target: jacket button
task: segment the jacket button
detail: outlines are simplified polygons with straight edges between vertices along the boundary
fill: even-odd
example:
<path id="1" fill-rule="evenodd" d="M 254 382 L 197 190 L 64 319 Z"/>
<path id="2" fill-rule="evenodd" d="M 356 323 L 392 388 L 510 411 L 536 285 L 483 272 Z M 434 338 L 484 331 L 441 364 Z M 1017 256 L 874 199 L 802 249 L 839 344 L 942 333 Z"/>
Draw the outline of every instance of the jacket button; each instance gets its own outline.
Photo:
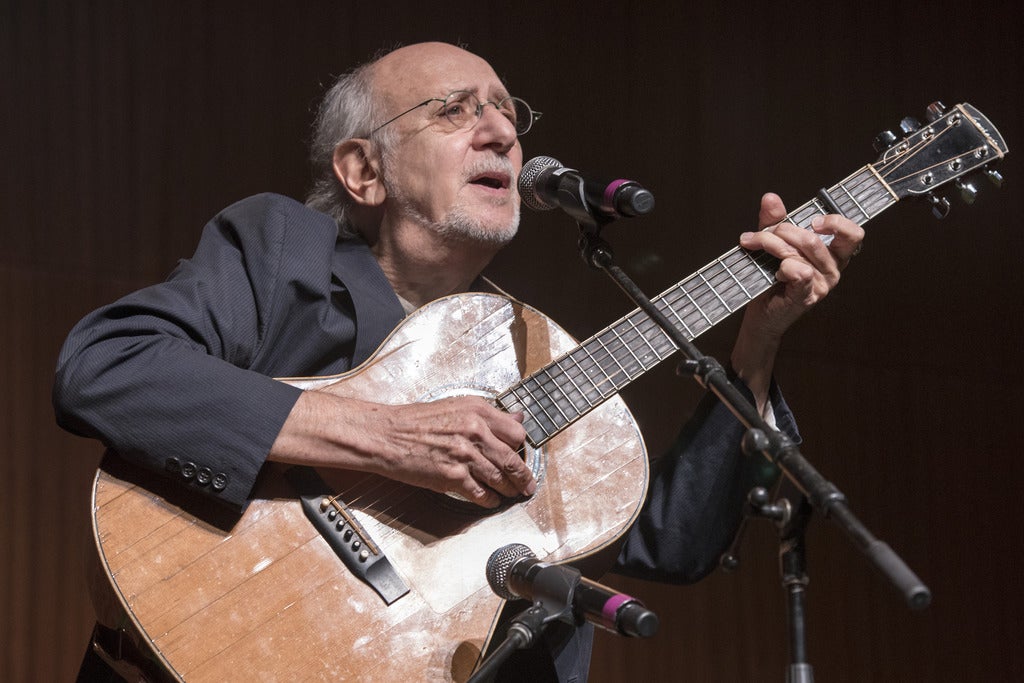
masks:
<path id="1" fill-rule="evenodd" d="M 187 481 L 191 480 L 196 476 L 197 466 L 192 462 L 186 462 L 181 465 L 181 476 Z"/>
<path id="2" fill-rule="evenodd" d="M 210 483 L 212 476 L 211 470 L 207 467 L 202 467 L 197 471 L 196 478 L 196 483 L 201 486 L 204 486 Z"/>
<path id="3" fill-rule="evenodd" d="M 175 474 L 180 473 L 181 469 L 181 464 L 179 459 L 175 457 L 170 457 L 165 462 L 165 470 L 170 473 Z"/>
<path id="4" fill-rule="evenodd" d="M 221 472 L 213 476 L 212 481 L 212 489 L 216 491 L 221 491 L 226 487 L 228 482 L 228 478 L 225 473 Z"/>

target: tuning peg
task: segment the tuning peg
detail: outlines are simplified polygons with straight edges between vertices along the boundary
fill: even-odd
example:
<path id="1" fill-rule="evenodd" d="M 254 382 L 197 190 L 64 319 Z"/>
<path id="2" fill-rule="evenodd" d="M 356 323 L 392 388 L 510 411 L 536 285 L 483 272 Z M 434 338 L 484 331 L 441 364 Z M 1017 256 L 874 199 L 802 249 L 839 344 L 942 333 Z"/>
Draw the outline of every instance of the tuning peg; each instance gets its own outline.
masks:
<path id="1" fill-rule="evenodd" d="M 932 206 L 932 212 L 935 217 L 940 220 L 946 217 L 950 210 L 950 202 L 944 197 L 938 196 L 931 192 L 924 195 Z"/>
<path id="2" fill-rule="evenodd" d="M 998 188 L 1001 188 L 1003 185 L 1004 179 L 1002 175 L 997 170 L 990 168 L 986 168 L 984 172 L 989 181 Z"/>
<path id="3" fill-rule="evenodd" d="M 936 101 L 927 106 L 926 113 L 926 119 L 930 124 L 942 117 L 947 110 L 947 107 L 940 101 Z"/>
<path id="4" fill-rule="evenodd" d="M 873 146 L 876 152 L 880 153 L 892 147 L 899 139 L 897 135 L 892 130 L 884 130 L 876 136 L 873 142 Z"/>
<path id="5" fill-rule="evenodd" d="M 973 204 L 977 197 L 978 193 L 978 188 L 971 180 L 962 178 L 955 180 L 955 186 L 959 189 L 962 200 L 968 205 Z"/>
<path id="6" fill-rule="evenodd" d="M 915 117 L 906 117 L 901 120 L 899 127 L 904 136 L 908 135 L 920 129 L 922 124 Z"/>

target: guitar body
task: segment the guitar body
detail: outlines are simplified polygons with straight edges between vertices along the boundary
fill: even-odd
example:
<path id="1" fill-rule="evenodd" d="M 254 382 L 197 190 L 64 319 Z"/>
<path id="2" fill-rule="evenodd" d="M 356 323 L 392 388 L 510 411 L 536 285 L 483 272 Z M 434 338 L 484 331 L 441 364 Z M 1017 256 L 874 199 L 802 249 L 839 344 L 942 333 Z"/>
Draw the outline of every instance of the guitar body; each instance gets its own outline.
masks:
<path id="1" fill-rule="evenodd" d="M 539 312 L 501 296 L 465 293 L 433 302 L 405 320 L 365 365 L 338 377 L 283 380 L 302 388 L 380 402 L 411 403 L 467 393 L 496 399 L 506 409 L 520 411 L 534 447 L 524 454 L 539 483 L 536 495 L 490 513 L 459 500 L 377 477 L 338 470 L 320 472 L 328 496 L 337 495 L 350 515 L 392 565 L 385 591 L 375 590 L 346 566 L 325 539 L 309 519 L 281 470 L 266 466 L 245 514 L 230 524 L 212 523 L 175 498 L 177 491 L 161 477 L 127 472 L 119 458 L 110 459 L 96 477 L 93 495 L 95 537 L 103 570 L 139 641 L 175 679 L 193 681 L 255 679 L 375 681 L 406 680 L 465 681 L 478 666 L 491 641 L 503 603 L 487 585 L 485 567 L 492 552 L 513 542 L 528 545 L 542 561 L 576 561 L 609 549 L 636 518 L 647 490 L 647 457 L 636 424 L 616 392 L 677 350 L 673 342 L 637 310 L 580 345 Z M 972 198 L 971 176 L 983 173 L 999 184 L 991 165 L 1009 151 L 999 132 L 981 112 L 965 102 L 950 108 L 934 102 L 925 123 L 885 149 L 881 156 L 788 214 L 787 220 L 809 230 L 815 217 L 836 212 L 863 224 L 905 197 L 924 197 L 939 216 L 950 206 L 934 191 L 956 179 Z M 654 303 L 690 340 L 732 314 L 775 283 L 776 259 L 736 247 L 657 297 Z"/>
<path id="2" fill-rule="evenodd" d="M 525 543 L 543 560 L 579 560 L 612 546 L 638 515 L 647 488 L 648 468 L 644 444 L 631 414 L 615 396 L 525 456 L 539 481 L 536 495 L 490 512 L 453 498 L 362 473 L 334 470 L 318 472 L 390 561 L 409 592 L 389 604 L 347 568 L 307 518 L 281 468 L 268 465 L 244 514 L 225 530 L 161 492 L 161 477 L 106 466 L 98 472 L 93 490 L 94 532 L 102 568 L 138 636 L 174 679 L 192 681 L 251 680 L 421 680 L 464 681 L 472 674 L 489 644 L 503 603 L 486 584 L 485 567 L 491 552 L 509 543 Z M 436 301 L 407 318 L 362 367 L 334 377 L 283 380 L 302 388 L 380 402 L 407 403 L 469 393 L 492 398 L 577 345 L 571 337 L 534 309 L 495 294 L 463 294 Z"/>

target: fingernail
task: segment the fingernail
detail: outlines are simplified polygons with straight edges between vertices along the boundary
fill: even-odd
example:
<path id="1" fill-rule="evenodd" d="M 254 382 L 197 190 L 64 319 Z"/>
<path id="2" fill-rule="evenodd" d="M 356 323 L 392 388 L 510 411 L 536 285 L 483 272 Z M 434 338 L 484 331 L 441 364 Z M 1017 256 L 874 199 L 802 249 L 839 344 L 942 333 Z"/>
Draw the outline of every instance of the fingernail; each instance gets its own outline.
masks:
<path id="1" fill-rule="evenodd" d="M 750 232 L 743 232 L 740 236 L 740 240 L 743 241 L 748 241 L 753 237 L 754 233 Z"/>
<path id="2" fill-rule="evenodd" d="M 824 222 L 824 216 L 815 216 L 811 222 L 812 227 L 816 229 L 821 227 Z"/>

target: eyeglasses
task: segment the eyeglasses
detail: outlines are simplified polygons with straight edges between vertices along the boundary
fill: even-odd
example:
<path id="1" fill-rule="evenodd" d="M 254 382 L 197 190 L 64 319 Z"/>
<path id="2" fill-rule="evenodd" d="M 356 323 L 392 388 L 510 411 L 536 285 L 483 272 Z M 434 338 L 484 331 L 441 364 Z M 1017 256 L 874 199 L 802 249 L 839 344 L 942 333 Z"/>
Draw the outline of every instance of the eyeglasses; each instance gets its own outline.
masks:
<path id="1" fill-rule="evenodd" d="M 442 108 L 436 113 L 444 115 L 447 120 L 457 128 L 473 128 L 481 117 L 484 107 L 489 104 L 493 106 L 512 123 L 518 136 L 524 135 L 530 130 L 534 122 L 543 114 L 534 110 L 522 99 L 509 96 L 496 103 L 489 101 L 481 102 L 477 96 L 468 91 L 454 91 L 444 98 L 430 98 L 414 106 L 392 118 L 371 131 L 371 135 L 403 116 L 433 102 L 442 102 Z"/>

